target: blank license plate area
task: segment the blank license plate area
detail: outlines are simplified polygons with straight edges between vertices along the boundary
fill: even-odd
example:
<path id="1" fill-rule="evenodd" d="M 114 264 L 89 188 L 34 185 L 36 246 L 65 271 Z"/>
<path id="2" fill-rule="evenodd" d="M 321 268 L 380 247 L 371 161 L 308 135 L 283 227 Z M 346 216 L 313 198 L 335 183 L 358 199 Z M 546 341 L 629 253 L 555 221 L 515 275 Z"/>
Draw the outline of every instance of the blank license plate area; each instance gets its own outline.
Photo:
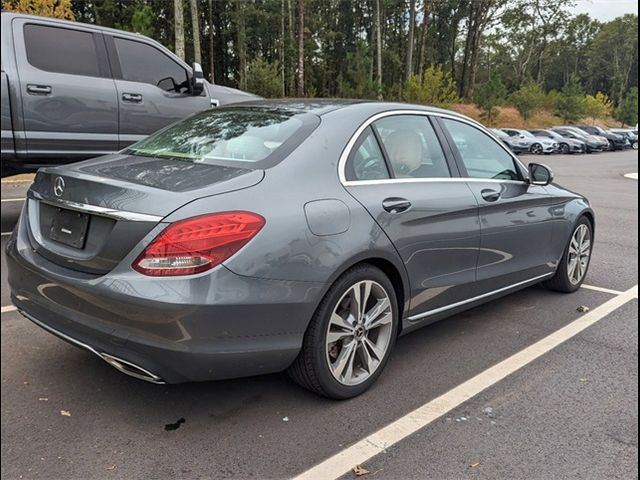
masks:
<path id="1" fill-rule="evenodd" d="M 61 208 L 57 208 L 51 222 L 49 233 L 51 239 L 63 244 L 80 249 L 84 247 L 90 216 L 87 214 Z"/>

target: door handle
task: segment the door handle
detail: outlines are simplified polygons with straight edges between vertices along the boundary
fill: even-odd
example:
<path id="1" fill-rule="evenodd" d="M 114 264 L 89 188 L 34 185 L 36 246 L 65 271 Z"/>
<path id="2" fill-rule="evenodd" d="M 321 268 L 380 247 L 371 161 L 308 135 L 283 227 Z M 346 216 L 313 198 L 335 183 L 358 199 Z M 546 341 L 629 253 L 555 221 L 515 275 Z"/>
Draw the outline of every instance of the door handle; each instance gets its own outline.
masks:
<path id="1" fill-rule="evenodd" d="M 490 189 L 484 189 L 481 191 L 481 195 L 484 200 L 488 202 L 494 202 L 500 199 L 501 197 L 501 192 L 499 191 L 494 190 Z"/>
<path id="2" fill-rule="evenodd" d="M 123 93 L 122 96 L 122 100 L 126 102 L 137 103 L 141 103 L 143 98 L 141 94 L 131 93 Z"/>
<path id="3" fill-rule="evenodd" d="M 31 94 L 38 95 L 50 95 L 52 92 L 52 87 L 47 85 L 40 85 L 28 84 L 27 87 L 27 92 Z"/>
<path id="4" fill-rule="evenodd" d="M 401 213 L 407 211 L 411 206 L 411 202 L 403 198 L 399 198 L 394 197 L 383 200 L 382 205 L 384 210 L 390 213 Z"/>

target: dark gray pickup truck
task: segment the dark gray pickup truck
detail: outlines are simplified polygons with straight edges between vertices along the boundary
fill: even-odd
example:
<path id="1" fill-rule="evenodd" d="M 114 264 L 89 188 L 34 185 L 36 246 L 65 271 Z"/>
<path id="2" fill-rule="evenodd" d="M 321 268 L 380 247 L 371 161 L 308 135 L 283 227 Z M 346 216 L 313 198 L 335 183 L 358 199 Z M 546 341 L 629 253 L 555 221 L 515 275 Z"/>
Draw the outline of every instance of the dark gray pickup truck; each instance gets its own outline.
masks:
<path id="1" fill-rule="evenodd" d="M 97 26 L 48 18 L 2 12 L 1 17 L 1 51 L 2 67 L 1 90 L 1 150 L 2 176 L 25 171 L 34 171 L 42 165 L 67 163 L 120 150 L 153 132 L 190 114 L 220 105 L 256 99 L 252 94 L 211 84 L 204 79 L 199 64 L 189 66 L 159 43 L 141 35 Z"/>

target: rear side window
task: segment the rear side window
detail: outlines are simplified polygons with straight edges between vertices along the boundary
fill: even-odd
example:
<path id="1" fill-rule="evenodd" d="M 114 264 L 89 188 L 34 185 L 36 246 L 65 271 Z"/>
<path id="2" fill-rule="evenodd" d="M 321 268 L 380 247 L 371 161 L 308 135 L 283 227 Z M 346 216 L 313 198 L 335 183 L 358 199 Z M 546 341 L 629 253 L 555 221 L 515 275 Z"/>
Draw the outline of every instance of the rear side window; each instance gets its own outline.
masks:
<path id="1" fill-rule="evenodd" d="M 130 147 L 129 151 L 136 155 L 165 158 L 194 162 L 209 163 L 230 162 L 234 163 L 251 164 L 265 159 L 285 145 L 293 137 L 303 124 L 302 120 L 292 114 L 246 109 L 231 109 L 227 110 L 210 110 L 200 113 L 155 134 Z"/>
<path id="2" fill-rule="evenodd" d="M 383 118 L 374 123 L 375 127 L 379 133 L 388 157 L 390 165 L 396 178 L 445 178 L 450 177 L 450 173 L 445 155 L 435 132 L 430 122 L 425 116 L 413 115 L 396 115 Z"/>
<path id="3" fill-rule="evenodd" d="M 187 93 L 189 89 L 187 71 L 169 57 L 156 48 L 146 44 L 115 37 L 114 41 L 118 54 L 123 80 L 150 84 L 166 91 L 181 93 Z"/>
<path id="4" fill-rule="evenodd" d="M 389 175 L 382 152 L 372 130 L 369 126 L 361 136 L 356 144 L 356 148 L 353 149 L 346 166 L 345 171 L 346 180 L 350 181 L 357 180 L 365 180 L 388 179 Z"/>
<path id="5" fill-rule="evenodd" d="M 511 180 L 521 180 L 521 176 L 513 158 L 505 149 L 492 138 L 477 128 L 462 122 L 443 118 L 443 122 L 448 130 L 456 146 L 469 177 L 476 178 Z"/>
<path id="6" fill-rule="evenodd" d="M 26 24 L 23 29 L 28 62 L 33 66 L 45 71 L 68 74 L 99 77 L 100 71 L 96 47 L 93 34 L 84 31 L 33 24 Z"/>

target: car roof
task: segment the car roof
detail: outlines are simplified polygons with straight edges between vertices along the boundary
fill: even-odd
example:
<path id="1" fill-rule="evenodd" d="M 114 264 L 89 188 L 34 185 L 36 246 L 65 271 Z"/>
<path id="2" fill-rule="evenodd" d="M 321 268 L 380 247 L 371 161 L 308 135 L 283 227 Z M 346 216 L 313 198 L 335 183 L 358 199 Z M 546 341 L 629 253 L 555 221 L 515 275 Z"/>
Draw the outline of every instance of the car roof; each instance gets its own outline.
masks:
<path id="1" fill-rule="evenodd" d="M 472 120 L 467 117 L 456 112 L 428 105 L 421 105 L 397 102 L 389 102 L 372 100 L 323 98 L 317 99 L 297 98 L 288 98 L 286 99 L 269 99 L 243 102 L 229 105 L 221 108 L 254 108 L 268 110 L 279 110 L 294 114 L 311 113 L 320 116 L 340 110 L 350 111 L 363 108 L 374 113 L 392 110 L 413 110 L 423 112 L 442 113 L 463 119 Z"/>

